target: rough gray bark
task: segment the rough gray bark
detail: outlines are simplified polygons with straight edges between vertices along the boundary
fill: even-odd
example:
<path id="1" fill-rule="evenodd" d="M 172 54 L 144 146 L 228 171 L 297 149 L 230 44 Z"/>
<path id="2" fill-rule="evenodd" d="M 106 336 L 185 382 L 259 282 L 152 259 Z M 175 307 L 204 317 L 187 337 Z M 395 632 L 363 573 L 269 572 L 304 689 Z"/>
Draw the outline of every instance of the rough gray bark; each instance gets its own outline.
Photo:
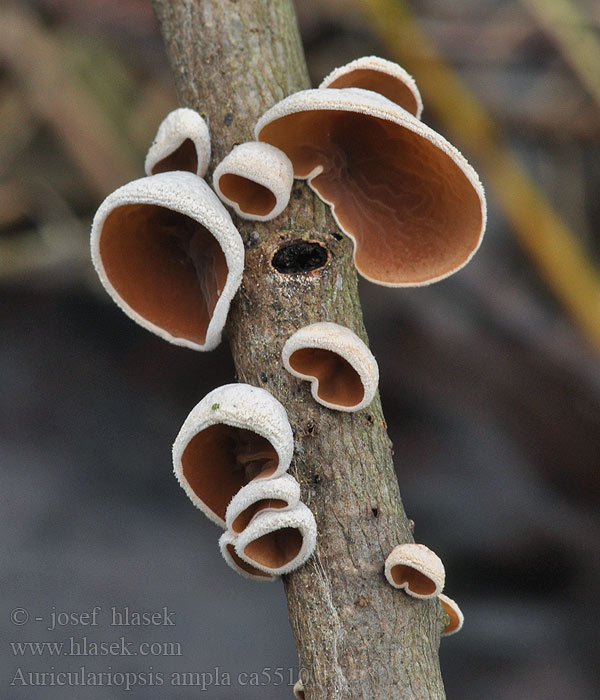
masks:
<path id="1" fill-rule="evenodd" d="M 341 236 L 326 206 L 302 183 L 296 182 L 289 208 L 273 222 L 265 224 L 236 221 L 246 247 L 245 277 L 230 314 L 228 333 L 239 380 L 268 389 L 284 404 L 296 435 L 296 456 L 291 470 L 301 483 L 303 499 L 316 516 L 319 535 L 316 556 L 285 580 L 289 611 L 308 700 L 444 698 L 437 654 L 444 615 L 437 601 L 418 601 L 390 587 L 383 576 L 384 559 L 396 544 L 413 540 L 402 505 L 392 460 L 392 451 L 378 396 L 367 410 L 348 415 L 323 408 L 312 400 L 307 383 L 293 378 L 283 369 L 280 356 L 283 343 L 298 327 L 325 319 L 349 326 L 366 341 L 350 241 Z M 291 0 L 153 0 L 182 104 L 196 109 L 207 117 L 211 130 L 214 167 L 236 143 L 252 140 L 254 124 L 264 111 L 287 95 L 310 86 Z M 298 239 L 318 242 L 328 250 L 327 265 L 306 273 L 280 274 L 270 262 L 280 246 Z"/>

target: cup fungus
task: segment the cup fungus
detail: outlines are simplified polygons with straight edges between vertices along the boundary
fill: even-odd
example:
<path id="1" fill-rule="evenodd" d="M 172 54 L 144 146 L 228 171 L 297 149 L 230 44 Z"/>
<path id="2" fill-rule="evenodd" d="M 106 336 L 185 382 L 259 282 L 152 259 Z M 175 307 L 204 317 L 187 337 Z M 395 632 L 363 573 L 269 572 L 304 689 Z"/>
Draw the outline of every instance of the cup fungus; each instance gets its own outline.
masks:
<path id="1" fill-rule="evenodd" d="M 248 579 L 266 582 L 270 582 L 279 579 L 279 576 L 270 574 L 254 567 L 240 558 L 235 551 L 235 542 L 237 537 L 233 532 L 226 530 L 221 536 L 219 540 L 219 547 L 222 555 L 227 564 L 235 571 Z"/>
<path id="2" fill-rule="evenodd" d="M 235 495 L 227 507 L 225 520 L 227 528 L 237 535 L 247 527 L 259 513 L 269 511 L 277 511 L 288 510 L 294 507 L 300 500 L 300 487 L 295 478 L 289 474 L 283 474 L 282 476 L 272 479 L 253 481 L 241 488 L 239 492 Z"/>
<path id="3" fill-rule="evenodd" d="M 395 547 L 388 557 L 385 563 L 385 575 L 388 581 L 393 587 L 405 590 L 409 595 L 419 598 L 429 598 L 437 595 L 443 590 L 445 579 L 445 571 L 441 559 L 433 552 L 422 544 L 407 543 Z"/>
<path id="4" fill-rule="evenodd" d="M 444 610 L 449 617 L 449 621 L 442 633 L 442 636 L 448 636 L 457 632 L 462 628 L 464 621 L 464 615 L 455 601 L 442 593 L 441 593 L 437 595 L 443 606 Z"/>
<path id="5" fill-rule="evenodd" d="M 231 301 L 241 283 L 244 260 L 243 242 L 229 214 L 207 184 L 203 180 L 188 172 L 167 172 L 136 180 L 121 187 L 106 198 L 97 211 L 92 224 L 91 241 L 92 260 L 102 284 L 119 307 L 137 323 L 172 343 L 199 350 L 212 350 L 219 344 Z"/>
<path id="6" fill-rule="evenodd" d="M 311 555 L 315 548 L 317 531 L 314 516 L 308 507 L 300 502 L 290 510 L 282 511 L 265 511 L 259 513 L 237 538 L 235 545 L 235 551 L 240 558 L 255 567 L 267 573 L 278 575 L 286 574 L 300 567 Z"/>
<path id="7" fill-rule="evenodd" d="M 280 150 L 265 143 L 250 142 L 237 145 L 221 162 L 216 168 L 213 175 L 213 184 L 216 192 L 223 201 L 232 207 L 240 217 L 251 220 L 268 221 L 278 216 L 288 204 L 293 182 L 293 167 L 287 156 Z"/>
<path id="8" fill-rule="evenodd" d="M 290 373 L 299 378 L 311 380 L 311 392 L 314 399 L 319 403 L 329 408 L 344 411 L 356 411 L 365 407 L 372 401 L 378 386 L 378 367 L 374 357 L 359 337 L 346 327 L 330 322 L 319 322 L 305 327 L 295 332 L 285 343 L 282 353 L 283 364 Z"/>
<path id="9" fill-rule="evenodd" d="M 451 144 L 404 109 L 379 94 L 360 88 L 324 88 L 298 92 L 286 98 L 267 111 L 255 126 L 255 137 L 284 151 L 293 163 L 295 177 L 305 179 L 322 200 L 330 205 L 338 226 L 354 241 L 354 259 L 358 272 L 367 279 L 386 286 L 419 286 L 440 280 L 455 272 L 468 262 L 480 244 L 485 225 L 486 207 L 483 189 L 474 170 Z"/>
<path id="10" fill-rule="evenodd" d="M 300 700 L 305 700 L 305 693 L 303 684 L 302 680 L 298 680 L 294 685 L 293 688 L 294 696 Z"/>
<path id="11" fill-rule="evenodd" d="M 149 175 L 171 171 L 189 171 L 201 177 L 206 174 L 211 154 L 210 136 L 207 124 L 200 114 L 190 108 L 178 108 L 167 115 L 160 125 L 153 143 L 148 151 L 145 161 L 145 173 Z"/>
<path id="12" fill-rule="evenodd" d="M 194 504 L 216 523 L 225 527 L 226 507 L 242 487 L 254 480 L 276 478 L 287 471 L 293 454 L 293 435 L 284 407 L 266 390 L 241 383 L 222 386 L 210 392 L 196 405 L 185 420 L 173 446 L 173 464 L 176 477 Z"/>
<path id="13" fill-rule="evenodd" d="M 319 88 L 343 88 L 354 87 L 366 89 L 380 94 L 397 104 L 420 120 L 423 107 L 421 95 L 413 78 L 406 70 L 394 62 L 373 56 L 366 56 L 355 60 L 345 65 L 335 69 L 320 83 Z"/>

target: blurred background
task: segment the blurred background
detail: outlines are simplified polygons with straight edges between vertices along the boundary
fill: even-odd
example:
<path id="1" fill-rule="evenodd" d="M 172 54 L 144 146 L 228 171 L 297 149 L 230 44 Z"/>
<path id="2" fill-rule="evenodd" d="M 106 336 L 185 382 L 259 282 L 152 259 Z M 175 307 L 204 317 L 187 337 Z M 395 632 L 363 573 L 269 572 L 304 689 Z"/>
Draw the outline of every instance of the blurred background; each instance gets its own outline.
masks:
<path id="1" fill-rule="evenodd" d="M 461 634 L 441 640 L 441 665 L 449 699 L 539 700 L 592 700 L 600 696 L 599 660 L 600 342 L 600 5 L 592 0 L 421 0 L 298 0 L 297 10 L 313 86 L 335 67 L 361 55 L 376 54 L 401 62 L 415 77 L 425 100 L 424 120 L 460 148 L 482 176 L 490 209 L 486 238 L 476 258 L 460 273 L 429 288 L 393 290 L 360 283 L 366 324 L 383 379 L 381 391 L 406 512 L 416 523 L 415 537 L 439 553 L 447 566 L 447 593 L 459 602 L 467 618 Z M 282 586 L 244 582 L 223 563 L 216 547 L 219 530 L 196 512 L 171 474 L 170 445 L 189 410 L 210 388 L 235 379 L 227 344 L 203 356 L 169 345 L 130 322 L 101 289 L 88 258 L 90 220 L 102 199 L 120 185 L 143 174 L 143 159 L 160 121 L 178 103 L 149 0 L 21 0 L 18 4 L 0 3 L 0 448 L 2 507 L 2 698 L 58 698 L 287 698 L 298 671 Z M 8 642 L 80 640 L 158 644 L 151 655 L 72 656 L 22 653 Z M 133 674 L 129 693 L 118 675 L 93 687 L 24 686 L 28 672 L 80 670 Z M 112 606 L 120 610 L 173 612 L 174 626 L 111 628 Z M 85 626 L 80 616 L 52 629 L 53 614 L 90 612 L 99 605 L 98 626 Z M 171 684 L 172 673 L 199 673 L 202 686 L 181 687 Z"/>

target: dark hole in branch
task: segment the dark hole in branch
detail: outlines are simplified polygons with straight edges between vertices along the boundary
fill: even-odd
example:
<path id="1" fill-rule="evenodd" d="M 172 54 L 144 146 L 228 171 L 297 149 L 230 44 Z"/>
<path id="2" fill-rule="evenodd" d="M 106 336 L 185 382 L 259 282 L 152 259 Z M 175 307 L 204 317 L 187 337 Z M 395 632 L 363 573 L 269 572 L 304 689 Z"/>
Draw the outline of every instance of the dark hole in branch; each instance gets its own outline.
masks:
<path id="1" fill-rule="evenodd" d="M 282 245 L 277 252 L 273 255 L 272 262 L 273 267 L 279 272 L 283 274 L 291 274 L 311 271 L 322 267 L 327 263 L 328 255 L 327 249 L 321 243 L 300 240 Z"/>

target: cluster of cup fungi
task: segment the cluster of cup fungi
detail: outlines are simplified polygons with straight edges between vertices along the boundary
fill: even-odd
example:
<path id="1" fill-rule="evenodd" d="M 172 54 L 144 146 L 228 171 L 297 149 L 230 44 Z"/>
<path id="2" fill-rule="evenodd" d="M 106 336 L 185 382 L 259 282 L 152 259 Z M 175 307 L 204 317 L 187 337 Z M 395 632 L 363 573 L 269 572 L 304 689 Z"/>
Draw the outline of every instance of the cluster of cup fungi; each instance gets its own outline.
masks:
<path id="1" fill-rule="evenodd" d="M 210 135 L 205 121 L 197 112 L 183 107 L 169 114 L 159 128 L 145 161 L 146 177 L 128 183 L 107 197 L 95 214 L 91 235 L 92 260 L 103 285 L 120 308 L 140 325 L 173 343 L 204 352 L 218 346 L 231 302 L 243 278 L 244 243 L 222 201 L 245 219 L 268 221 L 278 216 L 287 207 L 294 178 L 303 179 L 330 208 L 340 228 L 353 242 L 357 272 L 374 283 L 394 287 L 426 285 L 444 278 L 465 266 L 480 245 L 486 222 L 486 199 L 476 172 L 452 145 L 421 121 L 422 101 L 414 80 L 398 65 L 376 57 L 364 57 L 333 71 L 318 88 L 294 93 L 268 110 L 256 123 L 255 141 L 237 145 L 214 170 L 212 190 L 204 179 L 210 159 Z M 172 447 L 175 476 L 193 503 L 225 531 L 218 542 L 224 559 L 235 571 L 252 580 L 273 581 L 301 566 L 313 554 L 318 530 L 310 509 L 301 502 L 298 482 L 287 472 L 294 452 L 293 434 L 284 407 L 265 389 L 239 383 L 218 387 L 202 399 L 188 415 Z M 378 388 L 378 366 L 367 346 L 349 329 L 325 320 L 297 330 L 284 345 L 281 363 L 294 376 L 310 382 L 313 399 L 331 410 L 358 411 L 369 405 Z M 449 617 L 444 635 L 459 631 L 464 617 L 456 604 L 442 593 L 445 574 L 441 559 L 422 544 L 407 543 L 396 546 L 385 562 L 384 575 L 392 586 L 418 598 L 438 597 Z M 293 688 L 297 697 L 304 697 L 301 681 Z"/>

